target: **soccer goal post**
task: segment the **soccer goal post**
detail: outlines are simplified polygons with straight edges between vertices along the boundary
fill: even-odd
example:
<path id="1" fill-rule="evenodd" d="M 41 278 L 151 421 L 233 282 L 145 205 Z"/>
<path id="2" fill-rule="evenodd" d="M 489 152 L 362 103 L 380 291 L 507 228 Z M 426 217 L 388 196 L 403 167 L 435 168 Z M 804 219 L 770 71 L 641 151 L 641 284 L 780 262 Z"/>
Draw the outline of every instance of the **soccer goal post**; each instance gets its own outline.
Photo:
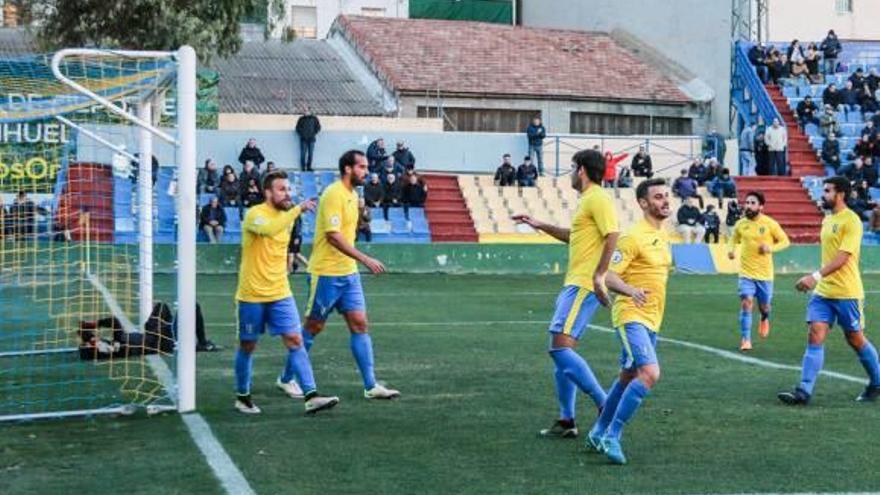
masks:
<path id="1" fill-rule="evenodd" d="M 0 328 L 0 421 L 101 414 L 126 414 L 143 407 L 149 412 L 168 410 L 187 412 L 195 409 L 196 241 L 196 53 L 186 45 L 174 52 L 85 49 L 66 49 L 47 55 L 0 60 Z M 175 258 L 172 273 L 154 281 L 154 259 L 159 249 L 164 259 Z"/>

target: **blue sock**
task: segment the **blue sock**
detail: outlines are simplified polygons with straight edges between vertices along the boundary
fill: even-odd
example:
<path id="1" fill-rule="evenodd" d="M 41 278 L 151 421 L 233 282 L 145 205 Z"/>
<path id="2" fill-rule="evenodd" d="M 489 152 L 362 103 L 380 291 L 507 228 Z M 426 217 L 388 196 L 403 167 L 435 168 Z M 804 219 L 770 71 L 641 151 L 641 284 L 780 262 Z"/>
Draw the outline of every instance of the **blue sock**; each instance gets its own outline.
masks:
<path id="1" fill-rule="evenodd" d="M 576 395 L 577 387 L 565 374 L 563 370 L 557 365 L 555 369 L 555 378 L 556 390 L 560 408 L 560 419 L 567 420 L 574 420 L 575 416 L 576 400 Z"/>
<path id="2" fill-rule="evenodd" d="M 626 386 L 621 384 L 618 378 L 616 379 L 609 390 L 605 404 L 601 413 L 596 422 L 591 430 L 591 434 L 604 435 L 615 414 Z"/>
<path id="3" fill-rule="evenodd" d="M 858 353 L 859 358 L 870 379 L 870 385 L 875 386 L 880 385 L 880 362 L 878 362 L 878 353 L 876 349 L 869 340 L 866 343 Z"/>
<path id="4" fill-rule="evenodd" d="M 597 406 L 603 406 L 606 399 L 606 393 L 595 377 L 587 362 L 576 352 L 572 349 L 568 348 L 551 350 L 550 354 L 557 367 L 563 370 L 564 374 L 580 388 L 585 393 L 591 397 Z"/>
<path id="5" fill-rule="evenodd" d="M 752 313 L 751 311 L 741 310 L 739 319 L 740 323 L 741 338 L 744 339 L 751 340 Z"/>
<path id="6" fill-rule="evenodd" d="M 286 374 L 290 369 L 291 379 L 294 374 L 305 395 L 316 390 L 316 386 L 310 361 L 308 354 L 304 347 L 300 347 L 294 348 L 288 350 L 287 363 L 285 369 Z"/>
<path id="7" fill-rule="evenodd" d="M 637 410 L 645 397 L 649 394 L 650 390 L 637 378 L 629 383 L 621 397 L 619 405 L 608 428 L 608 436 L 615 439 L 620 439 L 623 427 L 630 420 Z"/>
<path id="8" fill-rule="evenodd" d="M 310 351 L 314 341 L 314 336 L 307 330 L 303 330 L 302 334 L 304 343 L 305 349 L 308 353 Z"/>
<path id="9" fill-rule="evenodd" d="M 373 366 L 373 351 L 371 338 L 368 333 L 350 333 L 350 347 L 362 376 L 365 390 L 369 390 L 373 388 L 376 383 Z"/>
<path id="10" fill-rule="evenodd" d="M 252 353 L 248 353 L 239 348 L 236 353 L 235 358 L 235 366 L 236 392 L 240 395 L 246 395 L 250 394 L 250 388 L 252 372 Z"/>
<path id="11" fill-rule="evenodd" d="M 798 387 L 807 393 L 812 395 L 815 384 L 819 373 L 823 367 L 824 357 L 824 347 L 821 345 L 808 344 L 807 348 L 804 355 L 802 365 L 802 378 Z"/>

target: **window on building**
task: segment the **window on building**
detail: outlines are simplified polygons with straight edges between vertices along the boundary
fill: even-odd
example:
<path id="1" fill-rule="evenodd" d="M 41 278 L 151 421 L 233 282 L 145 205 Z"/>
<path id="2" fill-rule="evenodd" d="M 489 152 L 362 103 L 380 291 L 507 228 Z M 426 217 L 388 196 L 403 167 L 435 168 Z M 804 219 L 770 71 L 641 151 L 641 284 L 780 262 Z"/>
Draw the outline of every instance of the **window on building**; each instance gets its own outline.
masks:
<path id="1" fill-rule="evenodd" d="M 299 38 L 317 38 L 317 11 L 316 7 L 293 6 L 291 9 L 291 23 L 290 28 L 293 32 L 294 37 Z"/>
<path id="2" fill-rule="evenodd" d="M 532 110 L 482 109 L 476 108 L 456 108 L 444 107 L 442 111 L 444 130 L 449 131 L 472 132 L 524 132 L 533 118 L 542 116 L 539 110 Z M 438 118 L 438 110 L 436 106 L 429 107 L 419 106 L 416 113 L 419 118 Z"/>
<path id="3" fill-rule="evenodd" d="M 570 117 L 570 132 L 578 134 L 625 135 L 690 135 L 692 131 L 691 119 L 685 118 L 649 116 L 643 115 L 629 115 L 597 113 L 571 112 Z"/>
<path id="4" fill-rule="evenodd" d="M 361 12 L 362 16 L 373 17 L 386 17 L 386 9 L 383 7 L 362 7 Z"/>
<path id="5" fill-rule="evenodd" d="M 852 0 L 835 0 L 835 9 L 838 14 L 848 14 L 853 12 Z"/>

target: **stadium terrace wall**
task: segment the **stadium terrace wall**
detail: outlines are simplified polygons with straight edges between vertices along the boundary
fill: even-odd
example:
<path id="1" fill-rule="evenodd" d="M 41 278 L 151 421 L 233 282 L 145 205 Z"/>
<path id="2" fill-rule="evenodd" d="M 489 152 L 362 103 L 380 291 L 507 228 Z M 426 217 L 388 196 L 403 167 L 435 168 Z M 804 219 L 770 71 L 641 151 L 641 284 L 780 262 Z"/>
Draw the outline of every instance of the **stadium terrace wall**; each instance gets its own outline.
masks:
<path id="1" fill-rule="evenodd" d="M 405 245 L 377 244 L 358 245 L 361 249 L 385 262 L 390 273 L 508 274 L 541 275 L 565 273 L 568 251 L 564 245 L 542 245 L 436 243 Z M 727 260 L 723 245 L 673 245 L 673 256 L 677 271 L 681 273 L 702 274 L 735 273 L 736 264 Z M 223 274 L 236 273 L 239 266 L 239 247 L 232 245 L 199 245 L 197 253 L 198 272 L 202 274 Z M 817 269 L 820 256 L 819 247 L 814 245 L 796 245 L 776 255 L 776 273 L 806 273 Z M 157 246 L 155 254 L 156 272 L 161 273 L 175 273 L 175 253 L 173 246 Z M 880 246 L 863 246 L 861 265 L 863 272 L 880 273 Z M 312 247 L 308 244 L 304 249 L 306 256 Z"/>

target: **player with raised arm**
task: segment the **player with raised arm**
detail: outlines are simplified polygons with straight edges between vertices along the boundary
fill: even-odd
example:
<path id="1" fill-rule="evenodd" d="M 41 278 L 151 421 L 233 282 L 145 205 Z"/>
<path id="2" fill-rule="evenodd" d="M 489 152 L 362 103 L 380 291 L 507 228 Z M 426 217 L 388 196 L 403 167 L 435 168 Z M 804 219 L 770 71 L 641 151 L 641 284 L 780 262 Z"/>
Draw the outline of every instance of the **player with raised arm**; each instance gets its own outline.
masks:
<path id="1" fill-rule="evenodd" d="M 285 368 L 276 383 L 290 395 L 304 397 L 306 413 L 311 414 L 334 407 L 338 402 L 338 397 L 325 397 L 318 394 L 309 357 L 304 345 L 299 314 L 289 284 L 287 268 L 287 256 L 290 233 L 296 219 L 305 211 L 314 210 L 314 200 L 308 200 L 297 206 L 292 205 L 288 176 L 284 171 L 276 170 L 266 174 L 262 182 L 265 201 L 247 211 L 242 227 L 242 253 L 236 297 L 238 314 L 238 336 L 240 344 L 235 357 L 236 400 L 234 405 L 239 412 L 258 415 L 261 411 L 253 402 L 250 393 L 253 357 L 257 342 L 267 326 L 271 335 L 279 335 L 288 350 Z M 295 388 L 294 375 L 303 390 Z"/>
<path id="2" fill-rule="evenodd" d="M 612 199 L 603 191 L 601 184 L 605 169 L 605 158 L 597 150 L 581 150 L 572 157 L 571 186 L 581 194 L 570 229 L 554 226 L 525 215 L 517 215 L 512 218 L 517 222 L 526 224 L 569 245 L 569 259 L 564 286 L 557 299 L 555 311 L 548 330 L 551 336 L 548 352 L 555 365 L 554 377 L 560 410 L 559 418 L 550 428 L 539 431 L 542 437 L 574 438 L 579 434 L 575 422 L 576 396 L 578 388 L 590 396 L 599 410 L 604 406 L 606 394 L 587 362 L 575 349 L 580 338 L 587 329 L 599 305 L 609 306 L 609 300 L 605 285 L 605 275 L 619 235 L 617 218 Z"/>
<path id="3" fill-rule="evenodd" d="M 349 150 L 339 158 L 340 179 L 326 188 L 321 196 L 318 208 L 314 244 L 309 260 L 308 269 L 309 298 L 306 311 L 305 340 L 307 349 L 311 348 L 315 337 L 322 331 L 329 315 L 334 309 L 343 315 L 350 332 L 350 348 L 362 376 L 364 389 L 364 397 L 368 399 L 392 399 L 400 396 L 400 392 L 386 387 L 378 382 L 375 377 L 372 339 L 368 331 L 365 297 L 357 267 L 358 261 L 375 274 L 385 273 L 385 267 L 381 262 L 366 255 L 355 247 L 358 213 L 358 195 L 355 188 L 363 184 L 367 173 L 367 159 L 361 151 Z"/>
<path id="4" fill-rule="evenodd" d="M 656 352 L 657 338 L 664 315 L 668 275 L 672 265 L 672 255 L 667 232 L 662 225 L 671 212 L 668 187 L 664 179 L 656 178 L 639 183 L 636 192 L 637 201 L 645 216 L 622 236 L 614 253 L 606 280 L 609 289 L 619 294 L 612 306 L 612 321 L 621 343 L 620 374 L 609 390 L 605 406 L 586 438 L 587 447 L 604 452 L 613 463 L 621 464 L 627 463 L 620 443 L 623 427 L 634 415 L 643 401 L 660 378 L 660 368 Z"/>
<path id="5" fill-rule="evenodd" d="M 728 256 L 731 260 L 735 259 L 735 245 L 741 243 L 738 289 L 741 302 L 740 321 L 740 350 L 744 352 L 752 349 L 751 334 L 753 302 L 756 298 L 760 312 L 759 335 L 766 339 L 770 331 L 770 317 L 774 275 L 773 254 L 788 248 L 790 242 L 785 232 L 775 220 L 763 213 L 765 201 L 764 194 L 756 190 L 746 193 L 744 208 L 745 217 L 737 221 L 728 243 Z"/>
<path id="6" fill-rule="evenodd" d="M 856 353 L 869 378 L 869 382 L 864 391 L 857 397 L 857 401 L 875 401 L 880 395 L 880 367 L 877 350 L 864 335 L 863 288 L 859 267 L 859 261 L 863 229 L 860 217 L 845 205 L 851 189 L 849 179 L 837 176 L 824 179 L 823 207 L 832 212 L 823 219 L 821 233 L 821 254 L 822 268 L 797 280 L 796 289 L 803 292 L 813 291 L 808 303 L 806 319 L 809 326 L 808 343 L 803 359 L 801 381 L 793 391 L 780 392 L 777 396 L 783 403 L 790 405 L 807 405 L 811 399 L 817 379 L 824 363 L 824 342 L 829 331 L 836 321 L 840 326 L 848 343 Z"/>

